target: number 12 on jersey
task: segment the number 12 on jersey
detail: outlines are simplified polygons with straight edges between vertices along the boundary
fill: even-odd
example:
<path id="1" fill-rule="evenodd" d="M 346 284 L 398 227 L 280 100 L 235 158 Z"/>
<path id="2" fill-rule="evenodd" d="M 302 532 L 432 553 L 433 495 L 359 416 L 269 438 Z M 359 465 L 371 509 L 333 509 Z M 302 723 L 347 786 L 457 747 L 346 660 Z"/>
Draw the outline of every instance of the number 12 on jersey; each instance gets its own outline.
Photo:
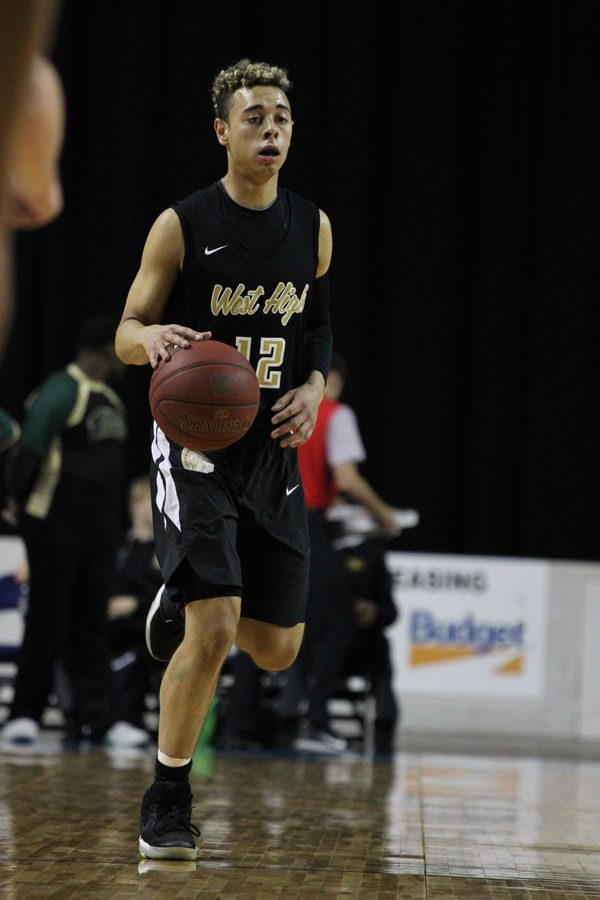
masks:
<path id="1" fill-rule="evenodd" d="M 259 350 L 260 356 L 256 370 L 257 379 L 261 388 L 279 389 L 281 380 L 281 372 L 277 371 L 282 366 L 285 352 L 285 339 L 278 337 L 268 338 L 263 336 L 260 340 L 260 346 Z M 239 352 L 250 362 L 252 337 L 236 337 L 236 346 Z"/>

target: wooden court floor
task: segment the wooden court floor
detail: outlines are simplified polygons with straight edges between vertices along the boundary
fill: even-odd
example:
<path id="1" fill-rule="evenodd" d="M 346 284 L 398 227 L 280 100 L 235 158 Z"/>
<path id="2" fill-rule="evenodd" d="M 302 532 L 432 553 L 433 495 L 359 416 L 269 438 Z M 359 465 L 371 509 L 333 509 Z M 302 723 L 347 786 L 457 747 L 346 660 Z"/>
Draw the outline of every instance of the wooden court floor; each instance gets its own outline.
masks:
<path id="1" fill-rule="evenodd" d="M 195 863 L 140 861 L 137 851 L 138 807 L 153 767 L 153 752 L 65 752 L 47 738 L 42 752 L 16 754 L 5 750 L 0 757 L 0 895 L 9 898 L 125 898 L 141 896 L 166 898 L 295 897 L 424 898 L 600 898 L 600 762 L 401 753 L 390 759 L 264 757 L 202 753 L 195 758 L 192 782 L 195 798 L 194 819 L 202 828 L 199 858 Z"/>

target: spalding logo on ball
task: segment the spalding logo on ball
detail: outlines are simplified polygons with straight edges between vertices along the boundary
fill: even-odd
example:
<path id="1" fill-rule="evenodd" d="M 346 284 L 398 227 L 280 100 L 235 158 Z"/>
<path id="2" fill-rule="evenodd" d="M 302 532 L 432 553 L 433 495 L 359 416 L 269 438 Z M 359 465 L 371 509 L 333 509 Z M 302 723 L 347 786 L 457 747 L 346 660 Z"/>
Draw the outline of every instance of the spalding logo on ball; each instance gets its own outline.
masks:
<path id="1" fill-rule="evenodd" d="M 216 340 L 192 342 L 191 347 L 174 351 L 169 360 L 162 360 L 152 374 L 149 391 L 149 401 L 153 418 L 170 441 L 196 451 L 218 450 L 230 446 L 245 435 L 255 420 L 259 407 L 260 389 L 256 375 L 251 365 L 237 349 Z"/>

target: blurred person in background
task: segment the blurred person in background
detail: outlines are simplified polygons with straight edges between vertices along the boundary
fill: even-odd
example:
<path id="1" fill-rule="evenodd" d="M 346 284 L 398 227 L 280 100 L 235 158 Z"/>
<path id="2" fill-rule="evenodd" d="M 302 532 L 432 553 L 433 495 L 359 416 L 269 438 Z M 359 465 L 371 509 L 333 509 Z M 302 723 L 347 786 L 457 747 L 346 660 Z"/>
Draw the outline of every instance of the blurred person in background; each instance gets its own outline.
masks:
<path id="1" fill-rule="evenodd" d="M 378 523 L 381 534 L 387 538 L 393 538 L 400 534 L 396 510 L 382 499 L 360 472 L 359 465 L 366 460 L 366 453 L 360 433 L 356 415 L 349 405 L 339 401 L 348 376 L 348 366 L 339 353 L 333 353 L 324 396 L 319 408 L 316 426 L 310 440 L 299 448 L 298 452 L 304 488 L 309 508 L 325 511 L 329 509 L 339 494 L 343 495 L 366 508 Z"/>
<path id="2" fill-rule="evenodd" d="M 4 409 L 0 408 L 0 458 L 4 459 L 7 451 L 17 442 L 20 435 L 20 426 Z"/>
<path id="3" fill-rule="evenodd" d="M 398 616 L 391 594 L 391 579 L 384 564 L 385 543 L 401 534 L 400 523 L 414 524 L 410 510 L 400 513 L 385 502 L 360 473 L 358 466 L 367 457 L 353 410 L 339 401 L 347 376 L 347 367 L 341 355 L 334 353 L 323 399 L 318 413 L 316 427 L 309 441 L 299 448 L 299 462 L 308 512 L 311 551 L 309 596 L 305 637 L 298 659 L 283 675 L 284 685 L 277 703 L 284 745 L 291 741 L 297 750 L 339 754 L 348 748 L 347 741 L 330 728 L 328 703 L 345 671 L 368 676 L 376 698 L 376 748 L 385 753 L 391 748 L 398 710 L 391 686 L 391 664 L 388 644 L 383 631 Z M 228 697 L 217 745 L 224 749 L 256 750 L 274 744 L 261 712 L 261 672 L 247 655 L 239 652 L 231 661 L 230 668 L 235 680 Z M 346 520 L 354 510 L 354 518 L 371 522 L 370 539 L 358 550 L 366 535 L 352 539 L 353 554 L 342 553 L 337 547 L 342 509 Z M 354 500 L 355 504 L 339 503 L 342 494 Z"/>
<path id="4" fill-rule="evenodd" d="M 155 552 L 153 531 L 151 487 L 148 476 L 141 476 L 131 482 L 128 494 L 128 505 L 131 526 L 118 550 L 111 596 L 108 603 L 114 723 L 105 737 L 110 746 L 147 746 L 151 739 L 144 720 L 146 693 L 158 694 L 161 678 L 165 665 L 159 663 L 148 654 L 145 641 L 145 626 L 147 613 L 162 583 L 162 579 Z"/>
<path id="5" fill-rule="evenodd" d="M 391 574 L 385 562 L 386 541 L 376 535 L 367 537 L 363 535 L 341 547 L 339 551 L 344 561 L 351 599 L 354 630 L 352 642 L 341 673 L 348 675 L 360 675 L 367 679 L 370 693 L 375 698 L 375 751 L 379 753 L 391 753 L 394 748 L 395 733 L 399 715 L 399 710 L 393 687 L 393 672 L 389 643 L 384 631 L 398 618 L 398 611 L 393 598 Z M 346 533 L 353 531 L 351 519 L 346 526 Z M 334 541 L 334 546 L 338 546 L 338 541 Z"/>
<path id="6" fill-rule="evenodd" d="M 21 431 L 18 422 L 3 409 L 0 407 L 0 515 L 3 521 L 12 529 L 17 525 L 16 520 L 15 509 L 10 506 L 7 494 L 6 475 L 5 469 L 10 449 L 15 445 L 19 438 Z"/>
<path id="7" fill-rule="evenodd" d="M 123 404 L 107 383 L 125 370 L 114 353 L 114 321 L 101 317 L 86 321 L 81 332 L 75 361 L 52 375 L 28 398 L 20 439 L 10 452 L 7 488 L 11 504 L 17 511 L 19 529 L 25 543 L 30 570 L 28 606 L 10 716 L 2 731 L 3 741 L 18 744 L 34 743 L 38 738 L 41 719 L 52 687 L 55 663 L 60 659 L 73 691 L 74 704 L 68 722 L 67 737 L 72 741 L 103 738 L 111 721 L 110 680 L 107 607 L 118 539 L 122 497 L 123 444 L 127 433 Z"/>
<path id="8" fill-rule="evenodd" d="M 35 229 L 50 224 L 62 210 L 63 200 L 59 169 L 59 160 L 64 138 L 65 106 L 62 84 L 57 71 L 47 56 L 60 5 L 52 0 L 0 0 L 0 361 L 3 355 L 11 324 L 14 294 L 12 236 L 13 229 Z"/>
<path id="9" fill-rule="evenodd" d="M 355 638 L 354 611 L 343 560 L 331 544 L 335 531 L 325 516 L 341 493 L 367 509 L 377 521 L 382 536 L 389 539 L 401 534 L 396 512 L 373 488 L 360 472 L 359 465 L 367 458 L 354 411 L 340 400 L 348 372 L 344 359 L 337 353 L 333 353 L 323 400 L 319 408 L 316 425 L 311 438 L 297 450 L 308 512 L 311 552 L 309 597 L 305 637 L 299 658 L 289 674 L 289 684 L 282 699 L 282 716 L 293 718 L 296 700 L 301 692 L 306 694 L 308 706 L 294 745 L 299 750 L 336 753 L 346 749 L 346 741 L 332 731 L 329 724 L 328 701 L 332 697 Z M 300 693 L 298 679 L 303 683 Z"/>
<path id="10" fill-rule="evenodd" d="M 278 732 L 278 722 L 273 712 L 267 709 L 265 685 L 265 673 L 256 665 L 248 654 L 242 651 L 231 653 L 223 670 L 233 677 L 233 683 L 229 691 L 221 692 L 217 714 L 217 726 L 214 744 L 218 750 L 258 752 L 275 747 L 279 741 Z M 280 673 L 269 673 L 270 681 L 277 677 Z"/>

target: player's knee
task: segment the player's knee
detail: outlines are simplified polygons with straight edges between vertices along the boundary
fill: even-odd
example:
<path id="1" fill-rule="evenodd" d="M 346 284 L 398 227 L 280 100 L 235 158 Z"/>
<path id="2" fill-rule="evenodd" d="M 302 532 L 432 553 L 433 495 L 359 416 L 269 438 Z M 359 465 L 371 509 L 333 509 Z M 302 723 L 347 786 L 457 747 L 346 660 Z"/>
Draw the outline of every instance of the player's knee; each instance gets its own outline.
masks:
<path id="1" fill-rule="evenodd" d="M 300 640 L 294 635 L 284 635 L 258 648 L 256 652 L 252 654 L 255 662 L 261 668 L 267 671 L 280 671 L 286 669 L 293 663 L 297 656 L 300 645 Z"/>
<path id="2" fill-rule="evenodd" d="M 290 667 L 297 657 L 298 652 L 298 648 L 292 647 L 286 647 L 277 653 L 268 667 L 267 671 L 281 671 Z"/>
<path id="3" fill-rule="evenodd" d="M 185 637 L 191 650 L 201 658 L 205 663 L 212 664 L 216 667 L 220 666 L 228 654 L 235 639 L 239 614 L 235 607 L 223 600 L 219 603 L 213 604 L 209 601 L 200 601 L 188 605 L 186 609 L 186 620 Z M 210 610 L 207 604 L 211 604 Z"/>
<path id="4" fill-rule="evenodd" d="M 245 618 L 241 618 L 239 623 L 236 636 L 236 642 L 239 647 L 250 655 L 257 666 L 267 671 L 278 671 L 288 668 L 294 661 L 300 648 L 304 631 L 304 624 L 300 623 L 291 627 L 282 627 Z"/>
<path id="5" fill-rule="evenodd" d="M 228 621 L 214 622 L 208 627 L 203 637 L 202 644 L 203 653 L 212 659 L 216 665 L 221 665 L 228 654 L 234 642 L 236 630 Z"/>

